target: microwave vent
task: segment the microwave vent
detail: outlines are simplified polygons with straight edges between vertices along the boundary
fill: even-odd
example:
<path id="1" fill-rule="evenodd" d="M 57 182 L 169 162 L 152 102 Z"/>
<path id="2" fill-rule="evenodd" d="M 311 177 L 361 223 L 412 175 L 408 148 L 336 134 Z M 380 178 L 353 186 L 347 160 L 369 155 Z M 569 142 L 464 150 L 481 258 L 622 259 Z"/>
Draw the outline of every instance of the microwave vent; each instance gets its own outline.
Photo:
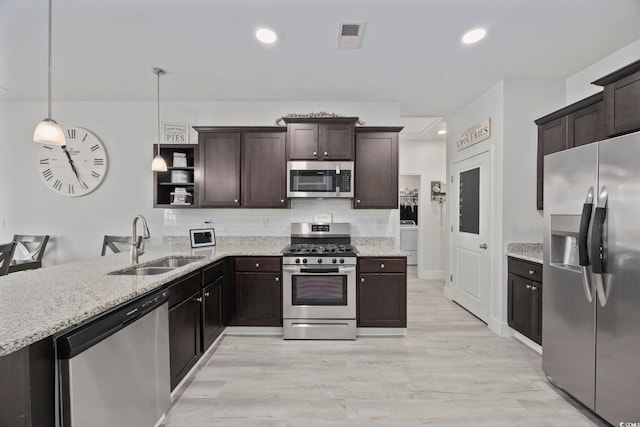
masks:
<path id="1" fill-rule="evenodd" d="M 362 39 L 364 30 L 365 22 L 344 22 L 339 24 L 338 43 L 338 48 L 347 49 L 357 49 L 361 47 Z"/>

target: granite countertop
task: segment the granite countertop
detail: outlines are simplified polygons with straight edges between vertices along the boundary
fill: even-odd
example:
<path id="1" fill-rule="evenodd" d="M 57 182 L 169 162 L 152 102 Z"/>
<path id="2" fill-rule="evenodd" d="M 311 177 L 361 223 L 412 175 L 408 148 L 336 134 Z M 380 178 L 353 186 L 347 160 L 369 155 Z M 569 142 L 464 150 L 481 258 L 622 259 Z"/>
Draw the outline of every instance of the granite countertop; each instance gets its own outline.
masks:
<path id="1" fill-rule="evenodd" d="M 218 237 L 216 246 L 192 249 L 184 238 L 165 238 L 164 245 L 147 248 L 145 254 L 140 257 L 140 264 L 168 256 L 198 256 L 202 259 L 164 274 L 143 276 L 109 275 L 110 272 L 129 267 L 129 253 L 120 253 L 92 259 L 19 272 L 0 277 L 0 357 L 9 354 L 42 339 L 60 332 L 132 299 L 158 288 L 188 273 L 228 256 L 280 256 L 289 242 L 289 237 Z M 393 239 L 379 238 L 354 238 L 353 242 L 359 252 L 359 256 L 405 256 L 404 252 L 394 246 Z"/>
<path id="2" fill-rule="evenodd" d="M 507 243 L 505 251 L 506 255 L 512 257 L 538 263 L 543 265 L 543 252 L 542 243 Z"/>

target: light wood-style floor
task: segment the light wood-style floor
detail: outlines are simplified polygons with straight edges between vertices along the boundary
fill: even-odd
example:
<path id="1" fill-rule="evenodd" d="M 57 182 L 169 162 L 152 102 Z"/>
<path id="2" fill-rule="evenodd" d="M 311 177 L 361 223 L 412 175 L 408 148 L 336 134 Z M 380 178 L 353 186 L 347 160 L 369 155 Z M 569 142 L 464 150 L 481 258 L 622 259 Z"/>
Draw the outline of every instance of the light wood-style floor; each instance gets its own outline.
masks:
<path id="1" fill-rule="evenodd" d="M 355 341 L 285 341 L 280 337 L 246 336 L 225 336 L 217 348 L 190 379 L 174 401 L 163 426 L 170 427 L 239 426 L 414 426 L 423 425 L 446 426 L 582 426 L 603 425 L 547 382 L 541 369 L 541 357 L 516 339 L 498 337 L 476 318 L 443 296 L 441 281 L 418 280 L 412 268 L 408 285 L 408 336 L 401 338 L 376 338 L 360 337 Z"/>

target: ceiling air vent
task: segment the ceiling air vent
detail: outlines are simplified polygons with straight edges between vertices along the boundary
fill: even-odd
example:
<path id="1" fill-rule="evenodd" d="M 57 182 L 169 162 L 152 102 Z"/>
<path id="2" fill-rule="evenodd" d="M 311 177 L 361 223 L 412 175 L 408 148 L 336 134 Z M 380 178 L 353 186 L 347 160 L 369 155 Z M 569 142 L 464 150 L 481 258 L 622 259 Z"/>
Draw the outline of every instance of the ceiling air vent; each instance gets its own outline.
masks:
<path id="1" fill-rule="evenodd" d="M 338 48 L 349 49 L 356 49 L 361 47 L 362 40 L 365 24 L 364 22 L 344 22 L 339 25 L 338 40 L 337 44 Z"/>

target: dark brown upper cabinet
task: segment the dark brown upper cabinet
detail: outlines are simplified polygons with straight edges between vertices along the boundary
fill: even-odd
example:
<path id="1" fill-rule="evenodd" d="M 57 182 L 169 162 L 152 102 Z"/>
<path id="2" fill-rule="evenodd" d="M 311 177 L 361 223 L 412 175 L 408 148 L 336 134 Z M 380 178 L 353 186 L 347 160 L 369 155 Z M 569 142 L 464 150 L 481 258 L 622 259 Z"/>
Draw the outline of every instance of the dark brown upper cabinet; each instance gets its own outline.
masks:
<path id="1" fill-rule="evenodd" d="M 607 136 L 614 136 L 638 130 L 640 129 L 640 60 L 639 60 L 593 82 L 595 84 L 604 87 L 604 101 L 606 113 L 605 123 Z"/>
<path id="2" fill-rule="evenodd" d="M 603 92 L 594 95 L 534 121 L 538 128 L 537 171 L 537 196 L 536 203 L 537 209 L 542 210 L 543 204 L 544 156 L 550 154 L 605 139 Z"/>
<path id="3" fill-rule="evenodd" d="M 358 117 L 346 117 L 344 118 L 319 118 L 315 119 L 305 118 L 289 118 L 283 119 L 287 124 L 288 160 L 354 160 L 354 128 Z"/>
<path id="4" fill-rule="evenodd" d="M 286 146 L 285 129 L 281 127 L 195 127 L 199 135 L 200 159 L 200 207 L 288 208 L 288 200 L 286 196 Z"/>
<path id="5" fill-rule="evenodd" d="M 355 148 L 356 152 L 354 186 L 354 208 L 393 209 L 398 209 L 398 134 L 403 127 L 357 127 L 356 131 Z"/>

